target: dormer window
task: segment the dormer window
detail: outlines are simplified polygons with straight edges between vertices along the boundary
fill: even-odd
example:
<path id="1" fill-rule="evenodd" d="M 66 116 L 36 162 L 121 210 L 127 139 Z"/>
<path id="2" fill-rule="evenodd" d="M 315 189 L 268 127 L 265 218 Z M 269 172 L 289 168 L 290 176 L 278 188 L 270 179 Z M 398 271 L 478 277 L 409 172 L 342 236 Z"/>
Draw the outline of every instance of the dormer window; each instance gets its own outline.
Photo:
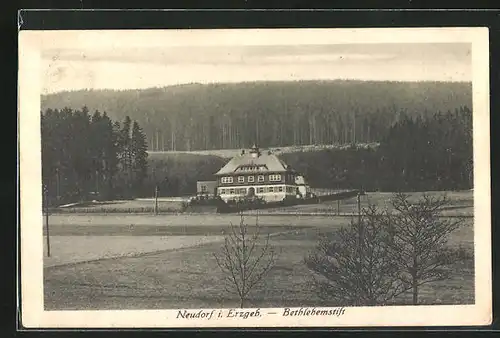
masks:
<path id="1" fill-rule="evenodd" d="M 267 165 L 263 164 L 252 164 L 248 165 L 242 165 L 237 168 L 237 171 L 262 171 L 267 169 Z"/>

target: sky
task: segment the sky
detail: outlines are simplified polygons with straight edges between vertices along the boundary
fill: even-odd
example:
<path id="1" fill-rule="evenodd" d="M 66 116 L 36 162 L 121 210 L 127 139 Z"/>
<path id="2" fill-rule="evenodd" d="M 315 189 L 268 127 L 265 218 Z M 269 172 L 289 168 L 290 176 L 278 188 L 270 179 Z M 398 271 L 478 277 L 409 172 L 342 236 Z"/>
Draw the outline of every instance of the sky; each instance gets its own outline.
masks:
<path id="1" fill-rule="evenodd" d="M 86 89 L 136 89 L 192 83 L 317 80 L 352 79 L 361 80 L 416 81 L 472 81 L 471 56 L 471 43 L 328 43 L 318 44 L 301 41 L 300 43 L 251 45 L 225 44 L 162 45 L 158 43 L 133 47 L 123 44 L 106 46 L 102 44 L 95 48 L 88 44 L 80 47 L 76 44 L 63 48 L 44 49 L 42 55 L 42 93 L 46 94 L 60 91 Z"/>

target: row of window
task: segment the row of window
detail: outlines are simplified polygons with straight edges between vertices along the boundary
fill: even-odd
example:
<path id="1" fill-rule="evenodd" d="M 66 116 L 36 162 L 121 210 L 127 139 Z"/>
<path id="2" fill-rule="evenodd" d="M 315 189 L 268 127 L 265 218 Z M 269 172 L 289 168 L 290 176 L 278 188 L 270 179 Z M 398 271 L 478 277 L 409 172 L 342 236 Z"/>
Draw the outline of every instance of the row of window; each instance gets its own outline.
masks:
<path id="1" fill-rule="evenodd" d="M 294 193 L 296 189 L 297 188 L 286 186 L 287 187 L 282 186 L 278 186 L 276 187 L 262 187 L 248 188 L 249 189 L 254 189 L 255 194 L 256 193 L 266 193 L 281 192 L 285 191 L 288 193 Z M 248 192 L 247 188 L 246 188 L 223 188 L 219 189 L 219 194 L 223 195 L 228 194 L 246 195 Z"/>
<path id="2" fill-rule="evenodd" d="M 280 182 L 281 180 L 281 174 L 271 174 L 273 175 L 269 175 L 269 181 L 274 182 Z M 233 177 L 228 176 L 230 177 L 222 177 L 221 179 L 221 183 L 233 183 L 234 181 Z M 247 176 L 247 182 L 250 183 L 254 183 L 255 181 L 255 177 L 253 176 Z M 237 177 L 238 183 L 245 183 L 245 176 L 239 176 Z M 264 182 L 265 178 L 264 179 L 264 175 L 258 175 L 257 179 L 259 183 L 260 182 Z"/>
<path id="3" fill-rule="evenodd" d="M 272 182 L 281 181 L 281 175 L 279 174 L 275 174 L 273 175 L 269 175 L 269 180 Z"/>
<path id="4" fill-rule="evenodd" d="M 260 166 L 244 166 L 240 167 L 240 170 L 243 171 L 253 171 L 257 170 L 257 171 L 261 170 L 265 170 L 266 168 L 266 166 L 262 166 L 264 165 Z"/>

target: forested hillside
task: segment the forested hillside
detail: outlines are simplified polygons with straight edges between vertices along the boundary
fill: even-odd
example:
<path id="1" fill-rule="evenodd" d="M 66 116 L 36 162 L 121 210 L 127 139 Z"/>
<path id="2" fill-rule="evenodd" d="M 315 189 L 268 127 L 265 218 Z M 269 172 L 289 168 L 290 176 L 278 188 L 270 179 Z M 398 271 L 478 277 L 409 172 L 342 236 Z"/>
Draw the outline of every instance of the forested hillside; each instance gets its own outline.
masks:
<path id="1" fill-rule="evenodd" d="M 141 90 L 114 91 L 110 90 L 88 90 L 58 93 L 41 97 L 42 110 L 68 108 L 79 109 L 86 105 L 90 111 L 98 110 L 107 113 L 111 119 L 122 121 L 126 115 L 140 124 L 146 136 L 149 150 L 188 150 L 246 148 L 255 142 L 262 147 L 272 147 L 314 144 L 335 144 L 380 142 L 385 136 L 389 128 L 403 116 L 428 117 L 440 112 L 452 111 L 461 106 L 472 106 L 471 83 L 422 82 L 418 83 L 400 82 L 326 81 L 299 81 L 295 82 L 255 82 L 231 84 L 191 84 Z"/>

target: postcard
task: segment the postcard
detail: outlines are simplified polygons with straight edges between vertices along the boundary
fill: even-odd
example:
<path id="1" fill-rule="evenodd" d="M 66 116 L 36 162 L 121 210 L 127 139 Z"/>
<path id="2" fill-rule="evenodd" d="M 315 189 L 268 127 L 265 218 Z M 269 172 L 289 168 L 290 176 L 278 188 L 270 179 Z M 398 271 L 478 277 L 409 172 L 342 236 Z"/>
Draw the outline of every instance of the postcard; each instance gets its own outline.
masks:
<path id="1" fill-rule="evenodd" d="M 492 318 L 492 288 L 489 131 L 489 45 L 487 28 L 418 28 L 312 29 L 239 29 L 19 31 L 19 177 L 20 191 L 19 254 L 21 322 L 27 328 L 339 327 L 460 326 L 490 325 Z"/>

